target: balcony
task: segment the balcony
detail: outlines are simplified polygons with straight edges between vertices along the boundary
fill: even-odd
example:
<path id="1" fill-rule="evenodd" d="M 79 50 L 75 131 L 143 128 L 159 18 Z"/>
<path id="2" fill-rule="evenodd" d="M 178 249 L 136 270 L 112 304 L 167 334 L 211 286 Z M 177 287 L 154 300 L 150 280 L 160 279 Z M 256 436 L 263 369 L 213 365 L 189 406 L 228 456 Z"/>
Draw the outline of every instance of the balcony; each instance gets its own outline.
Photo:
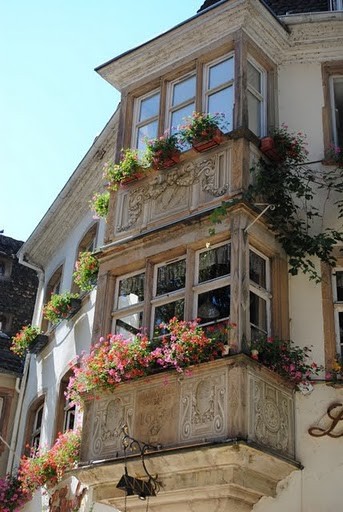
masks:
<path id="1" fill-rule="evenodd" d="M 155 510 L 154 505 L 177 504 L 184 510 L 193 510 L 189 504 L 192 499 L 201 500 L 199 511 L 213 509 L 213 499 L 235 507 L 231 510 L 249 510 L 263 496 L 273 496 L 278 482 L 298 467 L 294 459 L 294 406 L 292 390 L 283 379 L 244 355 L 235 355 L 194 367 L 188 376 L 171 371 L 162 373 L 119 385 L 114 392 L 86 402 L 85 406 L 81 458 L 77 476 L 84 483 L 92 487 L 95 501 L 122 508 L 124 503 L 124 492 L 115 487 L 124 472 L 124 456 L 121 427 L 125 423 L 131 436 L 157 447 L 146 455 L 146 464 L 151 474 L 157 474 L 162 488 L 157 496 L 150 499 L 151 510 Z M 139 478 L 144 478 L 140 457 L 131 454 L 127 459 L 129 473 Z M 127 498 L 130 510 L 146 510 L 137 496 L 131 496 Z"/>

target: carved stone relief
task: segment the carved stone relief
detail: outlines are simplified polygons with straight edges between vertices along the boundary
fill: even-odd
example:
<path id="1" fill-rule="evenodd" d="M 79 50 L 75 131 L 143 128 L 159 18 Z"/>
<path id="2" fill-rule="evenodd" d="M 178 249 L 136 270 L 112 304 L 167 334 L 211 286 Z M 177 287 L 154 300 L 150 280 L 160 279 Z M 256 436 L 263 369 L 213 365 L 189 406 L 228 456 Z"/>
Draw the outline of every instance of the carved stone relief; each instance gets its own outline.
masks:
<path id="1" fill-rule="evenodd" d="M 160 381 L 159 383 L 152 387 L 137 391 L 135 413 L 134 431 L 139 438 L 150 444 L 160 444 L 165 446 L 171 443 L 175 440 L 175 431 L 177 427 L 177 418 L 179 398 L 176 385 L 170 382 L 168 385 L 161 385 Z"/>
<path id="2" fill-rule="evenodd" d="M 293 452 L 294 431 L 293 428 L 293 402 L 290 394 L 284 392 L 276 387 L 253 375 L 249 375 L 250 405 L 250 428 L 249 437 L 260 443 L 292 456 Z"/>
<path id="3" fill-rule="evenodd" d="M 182 383 L 181 392 L 181 402 L 180 427 L 179 432 L 181 441 L 201 439 L 203 440 L 207 439 L 216 438 L 221 435 L 224 435 L 227 430 L 227 385 L 226 374 L 225 370 L 205 377 L 189 378 Z"/>
<path id="4" fill-rule="evenodd" d="M 116 232 L 120 233 L 132 229 L 136 226 L 152 222 L 198 207 L 201 201 L 206 203 L 216 197 L 220 197 L 229 191 L 230 165 L 230 147 L 204 158 L 182 164 L 174 169 L 157 173 L 153 179 L 119 193 L 118 198 L 116 218 Z M 196 195 L 192 193 L 194 188 L 201 188 Z M 193 203 L 196 196 L 196 204 Z"/>
<path id="5" fill-rule="evenodd" d="M 92 418 L 91 437 L 89 459 L 94 460 L 114 456 L 118 453 L 122 452 L 122 425 L 127 424 L 129 428 L 132 427 L 133 409 L 133 393 L 129 394 L 114 396 L 113 397 L 95 401 Z"/>

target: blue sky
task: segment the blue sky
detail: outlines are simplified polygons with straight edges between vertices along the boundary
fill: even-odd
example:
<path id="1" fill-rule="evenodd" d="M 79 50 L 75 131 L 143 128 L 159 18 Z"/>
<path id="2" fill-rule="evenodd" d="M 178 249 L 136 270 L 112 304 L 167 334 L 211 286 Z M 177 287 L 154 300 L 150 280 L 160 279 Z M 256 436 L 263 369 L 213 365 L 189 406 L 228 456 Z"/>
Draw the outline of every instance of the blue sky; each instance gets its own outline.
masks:
<path id="1" fill-rule="evenodd" d="M 0 151 L 1 173 L 0 226 L 5 235 L 21 240 L 28 238 L 114 111 L 119 100 L 119 93 L 95 72 L 94 68 L 119 54 L 152 38 L 195 14 L 203 0 L 173 0 L 168 2 L 159 0 L 57 0 L 17 0 L 0 2 L 0 19 L 1 76 L 0 85 Z"/>

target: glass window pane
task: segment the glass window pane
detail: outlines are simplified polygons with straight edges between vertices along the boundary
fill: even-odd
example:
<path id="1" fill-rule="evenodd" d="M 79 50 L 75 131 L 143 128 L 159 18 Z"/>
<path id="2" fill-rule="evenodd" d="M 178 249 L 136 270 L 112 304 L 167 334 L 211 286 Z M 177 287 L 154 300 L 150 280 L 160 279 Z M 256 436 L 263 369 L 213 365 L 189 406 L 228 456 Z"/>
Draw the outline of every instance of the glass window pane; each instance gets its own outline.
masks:
<path id="1" fill-rule="evenodd" d="M 173 92 L 172 105 L 175 106 L 188 100 L 192 99 L 195 95 L 196 84 L 196 80 L 195 75 L 178 83 L 173 86 Z"/>
<path id="2" fill-rule="evenodd" d="M 171 120 L 171 127 L 170 129 L 172 133 L 179 131 L 181 126 L 185 124 L 186 122 L 185 118 L 191 116 L 194 111 L 195 107 L 195 103 L 194 102 L 190 104 L 173 112 L 172 111 Z"/>
<path id="3" fill-rule="evenodd" d="M 184 320 L 184 298 L 176 301 L 159 306 L 155 308 L 154 325 L 155 329 L 159 327 L 161 323 L 168 323 L 171 318 L 176 317 L 180 320 Z"/>
<path id="4" fill-rule="evenodd" d="M 267 333 L 267 304 L 265 300 L 254 293 L 250 292 L 250 320 L 251 324 L 263 333 Z"/>
<path id="5" fill-rule="evenodd" d="M 160 95 L 161 94 L 158 93 L 154 94 L 154 95 L 142 100 L 140 103 L 139 122 L 143 121 L 146 119 L 157 116 L 159 112 L 159 103 Z"/>
<path id="6" fill-rule="evenodd" d="M 342 271 L 338 271 L 337 273 L 336 271 L 336 285 L 337 297 L 337 301 L 343 301 L 343 273 Z"/>
<path id="7" fill-rule="evenodd" d="M 146 139 L 151 139 L 157 137 L 158 126 L 158 122 L 157 120 L 150 123 L 139 128 L 137 132 L 136 148 L 139 150 L 145 150 L 146 148 Z"/>
<path id="8" fill-rule="evenodd" d="M 341 345 L 341 354 L 343 357 L 343 312 L 339 312 L 339 341 Z"/>
<path id="9" fill-rule="evenodd" d="M 261 136 L 261 101 L 256 97 L 248 90 L 248 111 L 249 129 L 258 136 Z"/>
<path id="10" fill-rule="evenodd" d="M 115 328 L 114 330 L 116 334 L 120 334 L 127 338 L 131 338 L 139 333 L 142 326 L 143 320 L 143 313 L 142 311 L 136 312 L 132 314 L 116 319 Z"/>
<path id="11" fill-rule="evenodd" d="M 218 247 L 199 254 L 199 271 L 198 282 L 201 283 L 210 280 L 218 278 L 230 274 L 230 244 Z"/>
<path id="12" fill-rule="evenodd" d="M 254 88 L 254 89 L 260 93 L 261 93 L 262 82 L 261 77 L 261 72 L 254 66 L 249 62 L 248 61 L 247 70 L 247 78 L 248 84 Z"/>
<path id="13" fill-rule="evenodd" d="M 335 78 L 333 83 L 334 91 L 334 96 L 335 118 L 335 128 L 336 134 L 335 145 L 342 147 L 343 145 L 343 78 Z"/>
<path id="14" fill-rule="evenodd" d="M 118 296 L 117 307 L 119 309 L 133 305 L 138 303 L 144 301 L 144 286 L 145 274 L 143 273 L 120 280 Z"/>
<path id="15" fill-rule="evenodd" d="M 224 113 L 224 118 L 219 127 L 225 132 L 231 131 L 233 128 L 233 85 L 222 90 L 208 96 L 207 111 L 211 113 Z"/>
<path id="16" fill-rule="evenodd" d="M 156 295 L 162 295 L 174 291 L 179 290 L 185 287 L 186 267 L 186 261 L 185 259 L 175 262 L 159 267 L 157 273 L 157 286 Z"/>
<path id="17" fill-rule="evenodd" d="M 224 83 L 229 82 L 227 81 L 233 80 L 234 76 L 234 58 L 232 57 L 217 64 L 212 66 L 209 68 L 208 87 L 210 89 L 217 87 Z"/>
<path id="18" fill-rule="evenodd" d="M 35 423 L 34 429 L 35 427 L 35 431 L 36 429 L 40 429 L 42 424 L 43 408 L 43 406 L 42 406 L 37 410 L 36 414 Z"/>
<path id="19" fill-rule="evenodd" d="M 266 260 L 254 252 L 250 250 L 249 257 L 249 275 L 250 279 L 263 288 L 266 288 Z"/>
<path id="20" fill-rule="evenodd" d="M 197 318 L 199 318 L 201 323 L 206 323 L 214 320 L 218 320 L 222 318 L 226 318 L 230 316 L 230 286 L 226 286 L 220 288 L 208 291 L 204 293 L 199 294 L 198 299 Z"/>

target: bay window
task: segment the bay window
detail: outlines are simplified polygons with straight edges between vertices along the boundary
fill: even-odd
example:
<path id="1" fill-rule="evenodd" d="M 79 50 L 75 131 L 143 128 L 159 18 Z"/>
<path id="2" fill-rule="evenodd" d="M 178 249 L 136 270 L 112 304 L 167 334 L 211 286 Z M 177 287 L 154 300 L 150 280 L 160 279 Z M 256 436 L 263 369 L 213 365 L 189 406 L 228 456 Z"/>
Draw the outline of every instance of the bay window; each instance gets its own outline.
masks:
<path id="1" fill-rule="evenodd" d="M 244 102 L 248 115 L 248 126 L 250 130 L 260 137 L 266 133 L 267 105 L 266 97 L 267 87 L 267 72 L 255 59 L 249 56 L 246 62 L 247 86 L 245 91 L 235 92 L 235 58 L 234 51 L 223 55 L 209 62 L 199 62 L 193 65 L 193 69 L 188 68 L 187 73 L 176 79 L 162 80 L 161 89 L 157 89 L 134 100 L 133 119 L 133 128 L 131 140 L 131 146 L 140 150 L 144 150 L 146 138 L 153 138 L 167 130 L 174 133 L 180 129 L 185 119 L 195 111 L 210 113 L 214 114 L 218 113 L 223 114 L 223 118 L 221 128 L 224 133 L 234 130 L 234 117 L 235 101 Z M 245 110 L 239 107 L 240 111 Z"/>

